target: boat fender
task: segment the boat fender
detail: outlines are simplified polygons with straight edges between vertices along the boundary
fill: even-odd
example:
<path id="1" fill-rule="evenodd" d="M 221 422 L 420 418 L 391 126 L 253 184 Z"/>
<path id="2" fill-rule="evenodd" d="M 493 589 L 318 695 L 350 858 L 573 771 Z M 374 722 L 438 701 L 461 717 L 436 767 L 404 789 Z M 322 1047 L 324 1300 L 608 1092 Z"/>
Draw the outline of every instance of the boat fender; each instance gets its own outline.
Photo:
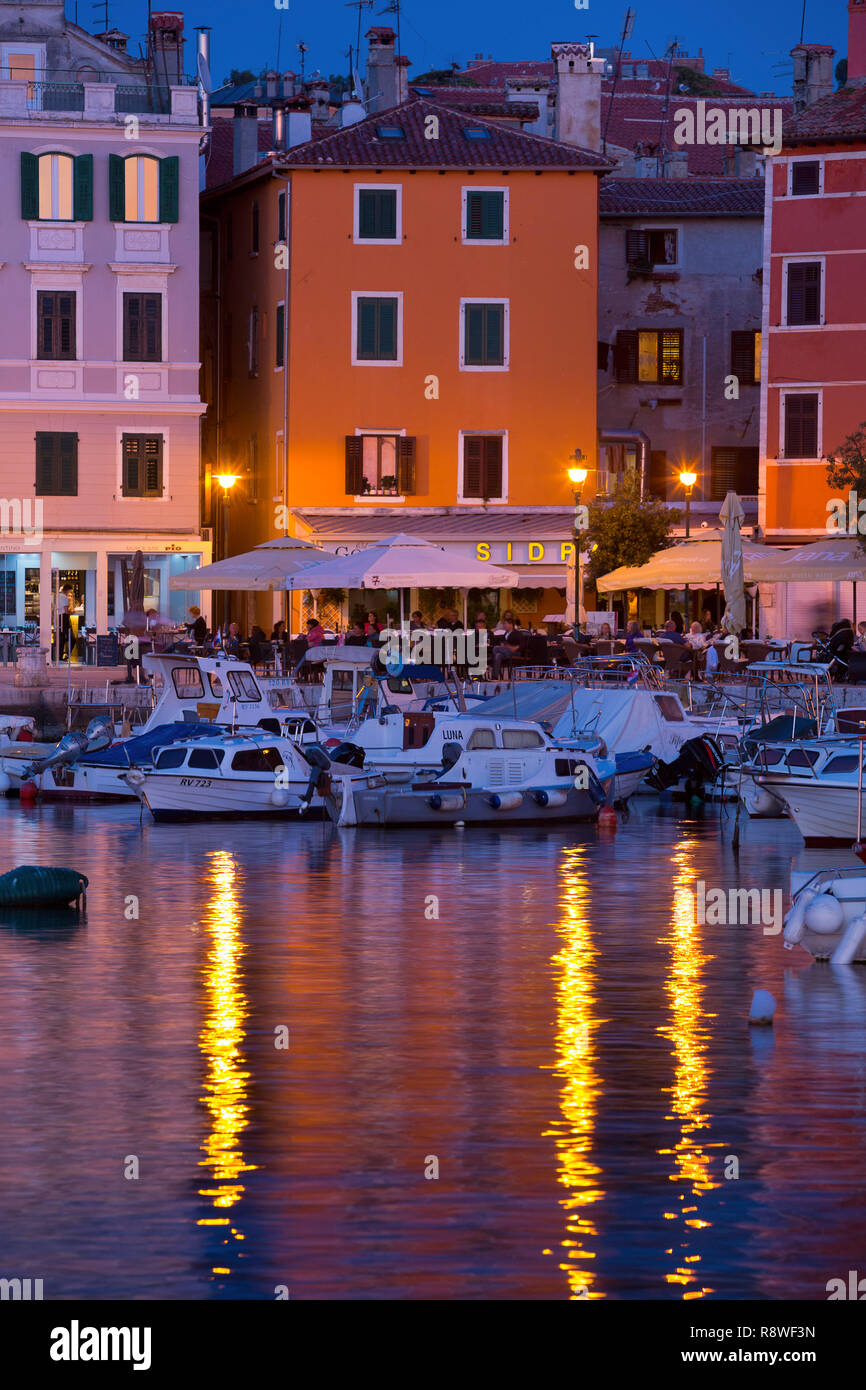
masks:
<path id="1" fill-rule="evenodd" d="M 25 801 L 31 801 L 35 800 L 38 792 L 36 781 L 29 780 L 21 784 L 19 791 L 20 800 Z"/>
<path id="2" fill-rule="evenodd" d="M 840 941 L 835 948 L 830 958 L 830 964 L 835 965 L 849 965 L 857 955 L 866 938 L 866 914 L 861 914 L 849 923 Z"/>
<path id="3" fill-rule="evenodd" d="M 145 775 L 139 768 L 131 768 L 121 775 L 121 780 L 125 781 L 127 785 L 134 789 L 139 787 L 145 782 Z"/>
<path id="4" fill-rule="evenodd" d="M 568 796 L 567 792 L 563 790 L 553 790 L 549 791 L 541 789 L 533 793 L 536 804 L 541 807 L 559 807 L 563 805 L 567 802 Z"/>
<path id="5" fill-rule="evenodd" d="M 284 808 L 288 805 L 291 795 L 287 787 L 279 786 L 275 786 L 271 792 L 270 799 L 272 805 L 277 808 Z"/>
<path id="6" fill-rule="evenodd" d="M 805 930 L 805 916 L 806 910 L 811 903 L 819 894 L 818 889 L 810 889 L 801 893 L 792 905 L 786 917 L 783 932 L 783 942 L 786 949 L 791 949 L 800 942 Z"/>
<path id="7" fill-rule="evenodd" d="M 495 793 L 488 798 L 489 805 L 495 810 L 510 810 L 515 809 L 522 805 L 523 799 L 522 793 L 516 792 L 507 792 L 505 793 Z"/>
<path id="8" fill-rule="evenodd" d="M 463 796 L 454 795 L 450 796 L 439 793 L 435 793 L 428 799 L 428 803 L 431 808 L 436 811 L 452 811 L 462 809 L 464 802 Z"/>
<path id="9" fill-rule="evenodd" d="M 806 909 L 804 919 L 806 929 L 818 935 L 833 935 L 840 931 L 844 925 L 844 910 L 840 900 L 828 893 L 819 893 L 809 904 Z"/>
<path id="10" fill-rule="evenodd" d="M 10 788 L 11 784 L 11 780 L 6 772 L 0 772 L 0 795 L 6 794 Z"/>

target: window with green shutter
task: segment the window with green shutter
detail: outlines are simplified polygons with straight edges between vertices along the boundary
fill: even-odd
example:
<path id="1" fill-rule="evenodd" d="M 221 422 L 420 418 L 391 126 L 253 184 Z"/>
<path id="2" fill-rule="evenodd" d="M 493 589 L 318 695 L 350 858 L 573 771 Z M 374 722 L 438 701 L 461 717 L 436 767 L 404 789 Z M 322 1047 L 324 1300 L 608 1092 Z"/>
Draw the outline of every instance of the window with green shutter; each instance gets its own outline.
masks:
<path id="1" fill-rule="evenodd" d="M 125 361 L 136 362 L 160 362 L 162 358 L 162 296 L 158 293 L 123 293 L 123 352 Z"/>
<path id="2" fill-rule="evenodd" d="M 467 240 L 478 240 L 502 242 L 505 237 L 505 190 L 468 190 L 466 196 L 466 213 L 465 236 Z"/>
<path id="3" fill-rule="evenodd" d="M 463 497 L 469 499 L 501 499 L 503 494 L 503 435 L 465 435 L 463 441 Z"/>
<path id="4" fill-rule="evenodd" d="M 125 158 L 114 154 L 109 154 L 109 217 L 112 222 L 125 222 Z"/>
<path id="5" fill-rule="evenodd" d="M 179 219 L 179 156 L 170 156 L 159 160 L 159 221 L 165 223 L 177 223 Z"/>
<path id="6" fill-rule="evenodd" d="M 399 302 L 396 297 L 369 297 L 359 296 L 357 300 L 356 357 L 359 362 L 398 361 L 398 310 Z"/>
<path id="7" fill-rule="evenodd" d="M 76 293 L 37 291 L 37 358 L 41 360 L 76 360 Z"/>
<path id="8" fill-rule="evenodd" d="M 147 155 L 121 156 L 109 153 L 109 217 L 112 222 L 150 222 L 175 223 L 179 221 L 179 157 L 173 156 L 160 159 Z"/>
<path id="9" fill-rule="evenodd" d="M 506 365 L 506 336 L 505 325 L 506 307 L 504 303 L 472 303 L 464 305 L 464 342 L 463 365 L 470 367 L 500 367 Z"/>
<path id="10" fill-rule="evenodd" d="M 40 496 L 77 496 L 78 433 L 37 432 L 35 436 L 36 461 L 35 495 Z"/>
<path id="11" fill-rule="evenodd" d="M 123 496 L 157 498 L 163 496 L 163 437 L 159 435 L 139 435 L 123 434 L 122 439 L 123 477 Z"/>
<path id="12" fill-rule="evenodd" d="M 38 201 L 38 159 L 35 155 L 22 151 L 20 159 L 21 203 L 21 218 L 28 221 L 36 220 L 39 214 Z"/>
<path id="13" fill-rule="evenodd" d="M 397 205 L 398 193 L 396 189 L 358 189 L 358 240 L 397 241 Z"/>
<path id="14" fill-rule="evenodd" d="M 93 154 L 85 154 L 74 158 L 74 186 L 73 199 L 74 207 L 73 216 L 75 221 L 90 221 L 93 217 Z"/>

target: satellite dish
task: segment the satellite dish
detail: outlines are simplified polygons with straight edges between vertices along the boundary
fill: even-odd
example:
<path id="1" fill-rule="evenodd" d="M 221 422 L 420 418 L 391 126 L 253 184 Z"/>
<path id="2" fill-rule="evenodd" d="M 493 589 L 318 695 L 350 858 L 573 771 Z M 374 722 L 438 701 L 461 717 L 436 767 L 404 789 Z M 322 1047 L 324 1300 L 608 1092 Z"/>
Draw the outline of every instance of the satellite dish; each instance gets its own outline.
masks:
<path id="1" fill-rule="evenodd" d="M 209 95 L 212 91 L 212 82 L 208 62 L 200 51 L 197 55 L 197 60 L 198 78 L 204 92 Z"/>
<path id="2" fill-rule="evenodd" d="M 361 81 L 359 72 L 357 68 L 353 68 L 352 78 L 353 77 L 354 96 L 358 99 L 357 100 L 363 103 L 364 98 L 363 93 L 363 87 Z"/>

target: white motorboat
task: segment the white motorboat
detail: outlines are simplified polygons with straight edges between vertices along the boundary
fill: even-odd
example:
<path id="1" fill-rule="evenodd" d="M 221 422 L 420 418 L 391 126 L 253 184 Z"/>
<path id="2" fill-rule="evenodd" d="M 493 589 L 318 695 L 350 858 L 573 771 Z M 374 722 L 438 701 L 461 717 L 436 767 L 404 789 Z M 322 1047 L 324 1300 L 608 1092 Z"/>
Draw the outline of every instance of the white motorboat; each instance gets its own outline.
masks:
<path id="1" fill-rule="evenodd" d="M 805 740 L 795 745 L 765 746 L 755 762 L 743 768 L 743 773 L 750 775 L 757 789 L 765 791 L 780 801 L 808 844 L 851 844 L 857 839 L 861 744 L 842 735 L 831 735 L 822 739 Z"/>
<path id="2" fill-rule="evenodd" d="M 331 750 L 335 760 L 322 788 L 324 803 L 333 820 L 340 825 L 411 825 L 445 823 L 505 823 L 595 819 L 608 796 L 591 753 L 580 754 L 558 747 L 540 727 L 524 720 L 487 717 L 474 712 L 436 717 L 432 712 L 391 713 L 366 723 L 355 733 L 354 758 L 349 745 Z M 349 758 L 355 770 L 340 769 L 339 758 Z"/>
<path id="3" fill-rule="evenodd" d="M 814 871 L 792 870 L 791 881 L 792 903 L 785 920 L 783 939 L 785 948 L 791 950 L 798 944 L 818 960 L 828 960 L 835 965 L 847 965 L 855 962 L 866 963 L 866 869 L 858 866 Z"/>
<path id="4" fill-rule="evenodd" d="M 300 744 L 282 736 L 255 729 L 233 734 L 216 730 L 206 734 L 178 739 L 157 749 L 152 766 L 132 767 L 120 774 L 126 785 L 140 798 L 157 822 L 207 818 L 290 815 L 323 809 L 315 788 L 331 762 L 316 742 Z"/>

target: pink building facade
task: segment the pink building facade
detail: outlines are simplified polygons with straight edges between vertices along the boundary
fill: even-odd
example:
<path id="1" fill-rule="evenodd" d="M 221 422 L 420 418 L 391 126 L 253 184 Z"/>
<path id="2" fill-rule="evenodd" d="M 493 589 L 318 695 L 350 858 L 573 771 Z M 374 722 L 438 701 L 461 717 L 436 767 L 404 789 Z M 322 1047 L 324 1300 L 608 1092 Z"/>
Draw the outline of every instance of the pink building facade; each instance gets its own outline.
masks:
<path id="1" fill-rule="evenodd" d="M 183 78 L 183 19 L 175 13 L 152 15 L 147 63 L 129 56 L 118 30 L 97 37 L 65 20 L 62 0 L 41 0 L 23 5 L 0 0 L 0 186 L 4 191 L 0 242 L 0 626 L 38 627 L 41 646 L 50 646 L 55 596 L 61 584 L 71 583 L 80 624 L 104 634 L 121 622 L 132 557 L 140 549 L 146 558 L 146 608 L 180 619 L 197 595 L 169 591 L 169 577 L 210 555 L 210 538 L 199 529 L 200 416 L 198 326 L 198 160 L 202 128 L 197 88 Z"/>

